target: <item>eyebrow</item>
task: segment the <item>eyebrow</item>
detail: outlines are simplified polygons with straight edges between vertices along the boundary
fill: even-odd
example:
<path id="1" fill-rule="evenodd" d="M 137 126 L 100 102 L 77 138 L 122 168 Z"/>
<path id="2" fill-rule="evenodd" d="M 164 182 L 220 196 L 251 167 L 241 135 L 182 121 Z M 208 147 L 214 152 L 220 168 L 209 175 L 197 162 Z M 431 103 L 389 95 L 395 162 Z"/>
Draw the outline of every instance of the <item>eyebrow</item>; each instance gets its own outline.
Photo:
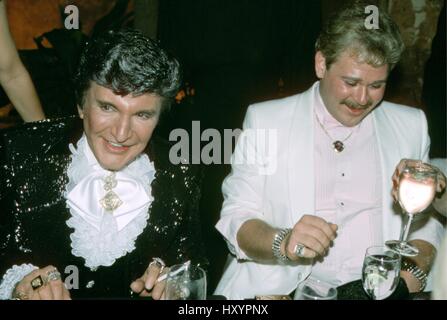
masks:
<path id="1" fill-rule="evenodd" d="M 157 114 L 157 111 L 153 109 L 143 109 L 138 111 L 134 113 L 136 114 L 141 113 L 145 113 L 151 116 Z M 118 109 L 113 103 L 97 99 L 97 102 L 101 105 L 108 105 L 114 107 L 112 108 Z"/>
<path id="2" fill-rule="evenodd" d="M 362 82 L 362 79 L 353 77 L 345 76 L 340 77 L 345 80 L 348 80 L 358 82 Z M 385 83 L 388 81 L 385 79 L 381 80 L 379 80 L 375 81 L 368 85 L 380 84 Z"/>
<path id="3" fill-rule="evenodd" d="M 135 114 L 144 113 L 150 116 L 152 116 L 158 113 L 157 112 L 157 111 L 150 109 L 152 110 L 145 109 L 144 110 L 140 110 L 135 113 Z"/>
<path id="4" fill-rule="evenodd" d="M 112 103 L 110 102 L 97 99 L 96 99 L 99 104 L 102 105 L 109 105 L 115 108 L 117 107 Z"/>

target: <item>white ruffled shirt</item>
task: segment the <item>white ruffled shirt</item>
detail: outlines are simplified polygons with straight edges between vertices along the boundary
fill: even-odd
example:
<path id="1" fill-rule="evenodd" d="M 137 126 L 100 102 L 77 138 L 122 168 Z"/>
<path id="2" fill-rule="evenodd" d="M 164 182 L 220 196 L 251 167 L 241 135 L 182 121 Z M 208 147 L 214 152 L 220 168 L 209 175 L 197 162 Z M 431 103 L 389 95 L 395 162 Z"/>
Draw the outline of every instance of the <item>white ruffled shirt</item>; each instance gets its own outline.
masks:
<path id="1" fill-rule="evenodd" d="M 67 172 L 69 180 L 64 194 L 71 216 L 65 223 L 75 231 L 70 236 L 73 255 L 84 258 L 86 266 L 93 270 L 100 266 L 111 266 L 115 260 L 134 250 L 136 238 L 140 235 L 146 226 L 149 215 L 149 208 L 153 200 L 151 193 L 151 184 L 155 176 L 155 167 L 146 154 L 141 154 L 132 162 L 119 172 L 115 172 L 116 185 L 112 189 L 123 203 L 112 211 L 106 211 L 100 203 L 107 192 L 104 188 L 104 178 L 110 176 L 112 172 L 103 169 L 99 164 L 89 146 L 84 134 L 77 144 L 77 148 L 70 144 L 71 158 L 72 159 Z M 15 265 L 4 274 L 0 283 L 0 300 L 11 299 L 14 286 L 25 276 L 37 268 L 31 264 L 23 264 L 19 266 Z"/>
<path id="2" fill-rule="evenodd" d="M 146 226 L 149 215 L 149 208 L 153 200 L 151 193 L 151 184 L 155 175 L 155 167 L 146 154 L 141 154 L 132 162 L 121 170 L 114 173 L 117 184 L 112 190 L 120 199 L 123 203 L 113 211 L 108 211 L 100 204 L 100 200 L 108 193 L 104 188 L 104 179 L 113 172 L 104 169 L 100 166 L 89 146 L 85 135 L 77 142 L 77 148 L 70 144 L 71 156 L 72 160 L 67 171 L 69 181 L 64 195 L 72 217 L 66 223 L 75 230 L 70 236 L 73 255 L 84 258 L 86 266 L 93 270 L 100 266 L 111 266 L 115 260 L 134 250 L 136 238 L 140 235 Z"/>

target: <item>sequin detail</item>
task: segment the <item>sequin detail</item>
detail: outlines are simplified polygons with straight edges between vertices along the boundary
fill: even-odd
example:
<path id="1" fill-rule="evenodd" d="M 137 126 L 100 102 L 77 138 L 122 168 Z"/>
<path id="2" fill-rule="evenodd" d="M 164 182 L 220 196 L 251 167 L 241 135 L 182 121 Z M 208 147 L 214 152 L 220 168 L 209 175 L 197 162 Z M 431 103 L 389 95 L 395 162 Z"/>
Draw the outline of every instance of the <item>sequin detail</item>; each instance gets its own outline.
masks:
<path id="1" fill-rule="evenodd" d="M 70 162 L 69 143 L 74 143 L 80 138 L 82 131 L 73 139 L 75 128 L 82 128 L 82 123 L 72 118 L 46 120 L 36 123 L 27 123 L 22 126 L 5 130 L 0 135 L 0 212 L 4 228 L 0 231 L 0 275 L 14 264 L 24 261 L 38 265 L 53 265 L 62 270 L 71 265 L 76 266 L 79 272 L 79 279 L 91 280 L 95 282 L 94 288 L 86 289 L 85 282 L 76 290 L 71 290 L 72 298 L 130 298 L 129 284 L 144 273 L 152 257 L 160 257 L 169 265 L 190 261 L 207 269 L 208 264 L 201 236 L 201 226 L 199 215 L 200 188 L 202 176 L 198 165 L 172 165 L 169 161 L 169 143 L 155 136 L 152 137 L 146 152 L 155 165 L 156 173 L 151 185 L 154 199 L 149 210 L 151 214 L 146 227 L 136 240 L 134 250 L 122 257 L 109 267 L 99 267 L 95 272 L 86 267 L 83 259 L 72 255 L 70 237 L 72 230 L 65 224 L 70 214 L 65 202 L 64 194 L 68 179 L 66 172 Z"/>

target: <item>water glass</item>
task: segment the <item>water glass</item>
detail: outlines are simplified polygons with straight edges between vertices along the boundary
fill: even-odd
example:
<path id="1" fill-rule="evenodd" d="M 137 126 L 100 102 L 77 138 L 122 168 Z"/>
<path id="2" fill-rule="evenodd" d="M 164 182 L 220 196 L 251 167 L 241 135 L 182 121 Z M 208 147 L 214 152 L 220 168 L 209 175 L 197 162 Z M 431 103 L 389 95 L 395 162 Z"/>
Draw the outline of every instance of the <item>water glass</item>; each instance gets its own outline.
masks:
<path id="1" fill-rule="evenodd" d="M 295 292 L 294 300 L 337 300 L 337 289 L 329 283 L 316 279 L 310 278 L 299 284 Z"/>
<path id="2" fill-rule="evenodd" d="M 180 264 L 171 267 L 166 282 L 166 300 L 206 300 L 206 273 L 200 266 Z"/>

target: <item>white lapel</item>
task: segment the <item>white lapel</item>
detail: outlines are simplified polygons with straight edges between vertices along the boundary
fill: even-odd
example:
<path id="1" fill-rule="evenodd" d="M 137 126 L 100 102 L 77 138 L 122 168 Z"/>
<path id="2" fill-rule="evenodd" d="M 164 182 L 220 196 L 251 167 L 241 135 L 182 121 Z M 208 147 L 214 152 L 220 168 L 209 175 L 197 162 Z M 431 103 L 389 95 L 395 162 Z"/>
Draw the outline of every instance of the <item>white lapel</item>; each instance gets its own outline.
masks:
<path id="1" fill-rule="evenodd" d="M 303 214 L 314 214 L 315 210 L 314 166 L 314 136 L 313 132 L 314 120 L 314 92 L 318 87 L 316 82 L 309 90 L 298 96 L 292 122 L 290 133 L 288 140 L 288 161 L 287 165 L 289 174 L 288 177 L 291 220 L 294 225 L 300 219 Z"/>
<path id="2" fill-rule="evenodd" d="M 401 212 L 393 210 L 393 200 L 391 194 L 392 183 L 391 180 L 395 167 L 401 159 L 401 155 L 400 144 L 398 143 L 397 135 L 394 130 L 393 121 L 387 116 L 385 108 L 386 108 L 386 103 L 382 103 L 379 107 L 372 112 L 373 121 L 375 134 L 380 157 L 380 161 L 382 177 L 382 215 L 383 235 L 384 241 L 392 239 L 398 239 L 402 222 Z"/>

